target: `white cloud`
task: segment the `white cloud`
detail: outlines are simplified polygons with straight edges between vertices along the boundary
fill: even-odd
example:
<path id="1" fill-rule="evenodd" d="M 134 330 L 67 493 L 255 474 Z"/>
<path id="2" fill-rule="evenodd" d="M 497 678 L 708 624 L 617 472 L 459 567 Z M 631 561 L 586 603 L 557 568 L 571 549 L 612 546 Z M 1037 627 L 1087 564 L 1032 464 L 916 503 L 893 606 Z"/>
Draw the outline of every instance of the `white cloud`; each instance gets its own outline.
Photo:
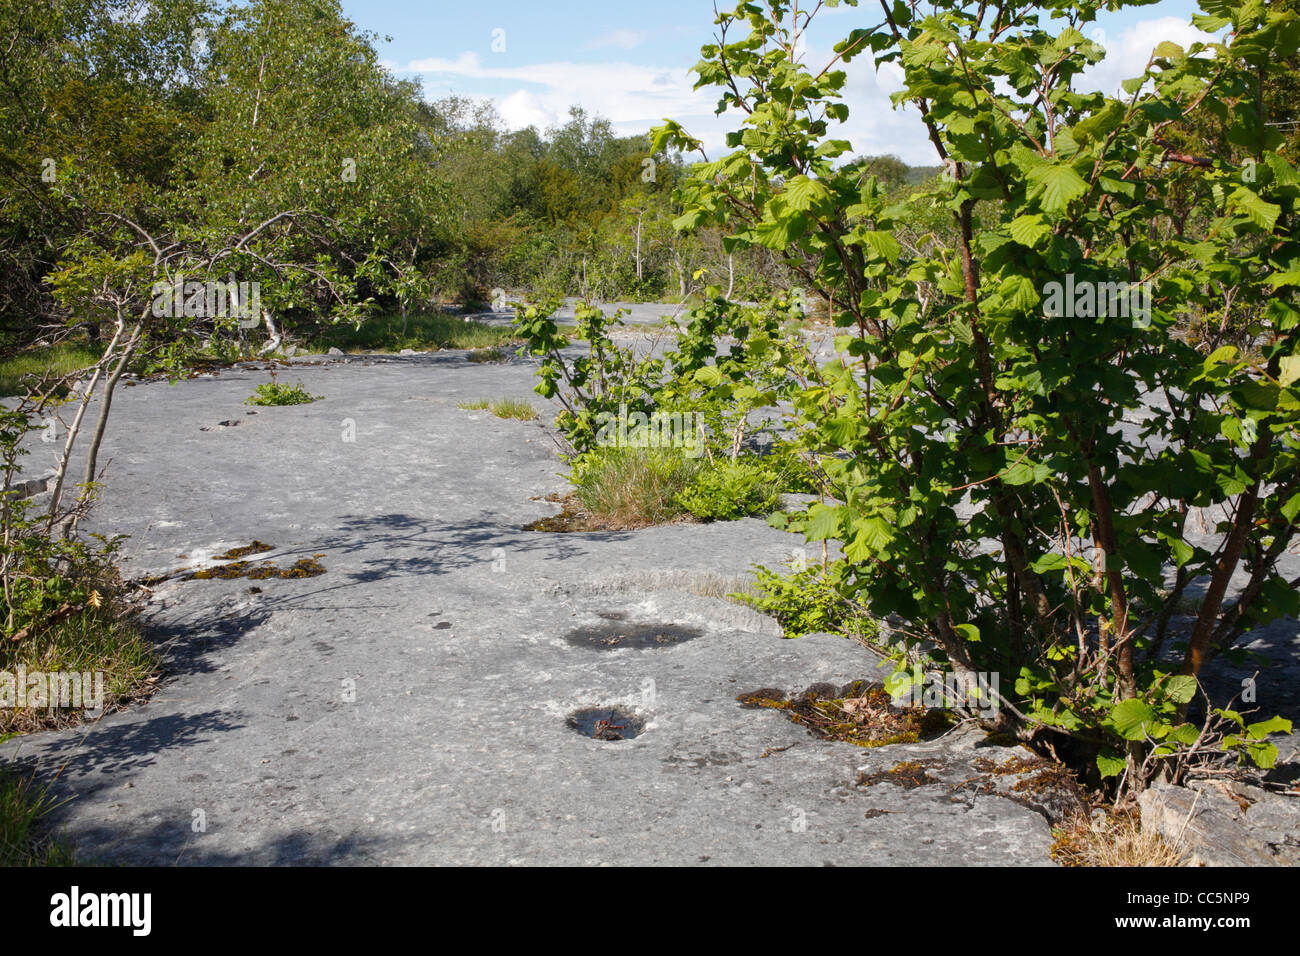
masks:
<path id="1" fill-rule="evenodd" d="M 454 59 L 430 58 L 415 60 L 404 66 L 391 66 L 397 72 L 420 73 L 431 88 L 445 87 L 452 83 L 469 87 L 468 92 L 488 81 L 498 87 L 503 83 L 520 85 L 509 93 L 487 96 L 495 102 L 509 128 L 551 125 L 566 118 L 570 105 L 580 105 L 590 113 L 606 118 L 622 133 L 642 132 L 670 117 L 684 122 L 695 116 L 712 113 L 713 96 L 692 90 L 693 78 L 686 68 L 667 68 L 619 62 L 599 63 L 548 62 L 517 66 L 497 65 L 492 58 L 466 52 Z"/>
<path id="2" fill-rule="evenodd" d="M 452 88 L 476 96 L 485 84 L 514 86 L 510 91 L 490 96 L 508 129 L 519 129 L 531 125 L 542 129 L 564 122 L 572 105 L 581 105 L 590 114 L 606 117 L 621 135 L 642 133 L 669 117 L 679 122 L 692 135 L 701 140 L 710 159 L 723 155 L 726 132 L 740 127 L 740 114 L 714 115 L 718 92 L 713 89 L 693 90 L 695 76 L 683 67 L 668 68 L 622 62 L 589 63 L 555 62 L 507 66 L 498 58 L 466 52 L 455 58 L 424 58 L 403 66 L 389 65 L 396 72 L 421 73 L 432 96 Z M 894 110 L 888 94 L 900 87 L 902 71 L 887 63 L 878 75 L 870 57 L 858 57 L 846 67 L 848 78 L 843 96 L 852 111 L 847 125 L 832 126 L 831 137 L 850 140 L 855 154 L 893 153 L 912 165 L 934 165 L 937 161 L 916 111 L 911 106 Z M 834 54 L 811 45 L 804 62 L 823 65 Z"/>
<path id="3" fill-rule="evenodd" d="M 1116 37 L 1109 37 L 1098 27 L 1091 28 L 1087 35 L 1101 44 L 1106 50 L 1106 57 L 1099 63 L 1085 71 L 1076 82 L 1079 89 L 1100 91 L 1113 96 L 1125 96 L 1120 87 L 1124 80 L 1140 76 L 1144 72 L 1154 47 L 1165 41 L 1172 41 L 1185 49 L 1195 42 L 1211 42 L 1216 38 L 1199 30 L 1181 17 L 1165 17 L 1139 22 Z"/>
<path id="4" fill-rule="evenodd" d="M 564 122 L 573 104 L 609 120 L 620 134 L 641 133 L 671 117 L 702 141 L 711 159 L 723 153 L 724 134 L 740 125 L 739 114 L 715 115 L 716 89 L 693 90 L 694 74 L 684 67 L 666 67 L 622 62 L 578 63 L 559 61 L 522 65 L 503 57 L 465 52 L 453 59 L 434 57 L 415 60 L 406 65 L 386 64 L 393 71 L 421 74 L 433 97 L 451 90 L 492 99 L 508 128 L 517 129 L 532 125 L 541 129 Z M 914 106 L 893 107 L 888 95 L 901 87 L 901 70 L 894 64 L 883 64 L 878 73 L 870 56 L 860 56 L 842 67 L 848 75 L 843 97 L 851 112 L 847 125 L 832 128 L 830 136 L 850 140 L 855 154 L 892 153 L 912 165 L 935 165 L 938 161 Z M 1114 91 L 1122 80 L 1141 73 L 1154 46 L 1167 39 L 1186 47 L 1195 41 L 1213 39 L 1177 16 L 1142 21 L 1111 38 L 1091 27 L 1109 55 L 1079 78 L 1079 88 Z M 594 40 L 589 48 L 600 46 L 630 49 L 644 41 L 646 33 L 617 29 Z M 834 54 L 814 39 L 802 53 L 806 63 L 824 65 Z"/>
<path id="5" fill-rule="evenodd" d="M 557 113 L 550 109 L 535 95 L 525 90 L 520 90 L 496 102 L 497 110 L 503 122 L 508 129 L 521 129 L 532 126 L 542 129 L 558 125 L 562 118 Z"/>

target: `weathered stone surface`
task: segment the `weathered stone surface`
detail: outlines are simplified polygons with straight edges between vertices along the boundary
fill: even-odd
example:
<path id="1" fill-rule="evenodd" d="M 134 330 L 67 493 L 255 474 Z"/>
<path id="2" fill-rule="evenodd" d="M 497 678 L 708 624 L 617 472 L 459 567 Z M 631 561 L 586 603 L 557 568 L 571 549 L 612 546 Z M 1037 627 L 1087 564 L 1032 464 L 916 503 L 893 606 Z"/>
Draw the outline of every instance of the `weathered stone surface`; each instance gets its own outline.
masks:
<path id="1" fill-rule="evenodd" d="M 51 480 L 55 477 L 55 471 L 49 469 L 43 473 L 26 478 L 21 478 L 4 490 L 16 492 L 16 498 L 21 500 L 42 494 L 49 490 Z"/>
<path id="2" fill-rule="evenodd" d="M 740 584 L 752 561 L 778 567 L 803 542 L 757 520 L 570 535 L 519 530 L 556 509 L 542 497 L 566 486 L 542 424 L 510 422 L 457 409 L 455 403 L 484 395 L 535 400 L 531 364 L 474 364 L 449 351 L 391 361 L 367 358 L 298 366 L 294 375 L 323 402 L 260 411 L 255 426 L 200 430 L 236 417 L 265 370 L 238 369 L 169 386 L 149 381 L 119 394 L 102 458 L 113 462 L 93 529 L 127 533 L 127 574 L 152 575 L 200 564 L 256 539 L 276 546 L 257 557 L 281 566 L 317 553 L 326 573 L 304 580 L 169 580 L 157 588 L 149 616 L 169 645 L 169 677 L 152 701 L 86 727 L 10 741 L 0 755 L 38 764 L 63 799 L 52 822 L 104 860 L 159 863 L 559 863 L 1050 864 L 1051 830 L 1042 812 L 995 794 L 951 787 L 980 773 L 969 762 L 993 753 L 952 737 L 914 752 L 944 756 L 943 785 L 904 790 L 858 785 L 863 766 L 887 770 L 914 750 L 821 743 L 777 713 L 744 710 L 734 697 L 746 689 L 880 678 L 876 658 L 854 643 L 824 635 L 785 641 L 773 621 L 720 597 Z M 574 630 L 623 624 L 679 625 L 700 631 L 693 639 L 664 645 L 597 650 L 565 640 Z M 621 706 L 646 723 L 635 739 L 583 739 L 568 719 L 583 708 Z"/>
<path id="3" fill-rule="evenodd" d="M 1200 866 L 1260 866 L 1293 865 L 1300 861 L 1300 797 L 1278 794 L 1234 783 L 1227 784 L 1199 782 L 1186 788 L 1158 782 L 1141 795 L 1140 800 L 1143 827 L 1160 833 L 1167 843 L 1188 854 L 1189 863 Z"/>
<path id="4" fill-rule="evenodd" d="M 123 553 L 129 575 L 155 575 L 203 563 L 257 539 L 276 548 L 258 556 L 282 567 L 317 553 L 326 573 L 307 579 L 167 581 L 156 589 L 149 617 L 168 643 L 169 676 L 152 701 L 84 728 L 9 741 L 0 756 L 37 763 L 63 802 L 51 820 L 91 853 L 109 861 L 205 863 L 1050 863 L 1050 821 L 1073 811 L 1069 790 L 1043 784 L 1037 769 L 1007 770 L 1026 750 L 995 748 L 969 730 L 925 743 L 871 749 L 820 742 L 776 712 L 743 710 L 735 694 L 761 687 L 795 688 L 881 677 L 871 654 L 829 635 L 785 641 L 773 621 L 720 597 L 741 585 L 752 562 L 778 567 L 808 545 L 757 520 L 568 535 L 520 530 L 557 509 L 544 496 L 567 489 L 545 427 L 459 410 L 456 403 L 488 396 L 535 401 L 532 361 L 473 364 L 456 350 L 395 358 L 340 356 L 329 362 L 294 362 L 294 377 L 323 402 L 263 410 L 241 427 L 212 427 L 246 417 L 245 399 L 267 376 L 266 368 L 239 368 L 169 386 L 155 381 L 119 391 L 101 461 L 110 461 L 102 502 L 87 530 L 130 534 Z M 592 649 L 565 640 L 574 630 L 616 622 L 696 628 L 700 636 L 661 647 Z M 589 707 L 622 707 L 646 723 L 634 739 L 583 739 L 568 716 Z M 31 461 L 39 469 L 55 452 L 37 441 Z M 914 787 L 895 768 L 921 762 Z"/>

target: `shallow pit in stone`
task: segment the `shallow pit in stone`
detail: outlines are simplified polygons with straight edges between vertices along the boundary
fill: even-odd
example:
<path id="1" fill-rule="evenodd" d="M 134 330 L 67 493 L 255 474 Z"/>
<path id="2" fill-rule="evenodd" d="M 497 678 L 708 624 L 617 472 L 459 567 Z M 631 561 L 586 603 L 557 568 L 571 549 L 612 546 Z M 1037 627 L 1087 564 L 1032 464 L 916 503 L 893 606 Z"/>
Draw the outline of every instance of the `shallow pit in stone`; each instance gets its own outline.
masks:
<path id="1" fill-rule="evenodd" d="M 635 713 L 625 708 L 616 705 L 598 707 L 582 708 L 571 713 L 566 720 L 568 727 L 589 738 L 606 741 L 615 741 L 635 738 L 645 731 L 645 721 Z"/>
<path id="2" fill-rule="evenodd" d="M 702 629 L 686 625 L 653 623 L 632 623 L 602 616 L 606 620 L 600 624 L 581 627 L 570 632 L 564 637 L 570 644 L 596 650 L 613 650 L 621 648 L 645 649 L 667 647 L 694 639 L 704 634 Z"/>

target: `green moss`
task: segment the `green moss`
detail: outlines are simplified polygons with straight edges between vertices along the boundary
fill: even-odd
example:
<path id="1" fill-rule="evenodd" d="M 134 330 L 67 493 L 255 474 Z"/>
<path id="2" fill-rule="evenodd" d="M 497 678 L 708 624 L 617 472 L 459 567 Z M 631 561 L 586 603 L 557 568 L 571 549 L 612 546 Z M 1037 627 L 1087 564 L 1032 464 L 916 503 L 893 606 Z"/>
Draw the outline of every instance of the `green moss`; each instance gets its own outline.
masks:
<path id="1" fill-rule="evenodd" d="M 309 558 L 304 556 L 287 568 L 281 568 L 268 561 L 257 564 L 247 561 L 239 560 L 217 567 L 199 570 L 184 575 L 183 580 L 230 580 L 244 578 L 251 580 L 264 580 L 272 578 L 289 579 L 311 577 L 325 573 L 325 567 L 317 560 L 324 555 L 318 554 Z M 272 548 L 256 541 L 251 545 L 230 550 L 227 556 L 239 553 L 259 553 Z"/>
<path id="2" fill-rule="evenodd" d="M 746 708 L 780 710 L 791 720 L 823 739 L 841 741 L 865 748 L 873 748 L 898 743 L 914 743 L 935 735 L 949 728 L 955 718 L 948 712 L 894 707 L 890 696 L 880 683 L 858 680 L 838 688 L 831 685 L 814 685 L 797 695 L 789 696 L 779 689 L 764 688 L 739 695 L 736 699 Z"/>
<path id="3" fill-rule="evenodd" d="M 249 545 L 233 548 L 221 555 L 217 556 L 216 560 L 233 560 L 243 558 L 256 553 L 261 553 L 273 550 L 273 546 L 262 542 L 260 540 L 256 540 Z"/>

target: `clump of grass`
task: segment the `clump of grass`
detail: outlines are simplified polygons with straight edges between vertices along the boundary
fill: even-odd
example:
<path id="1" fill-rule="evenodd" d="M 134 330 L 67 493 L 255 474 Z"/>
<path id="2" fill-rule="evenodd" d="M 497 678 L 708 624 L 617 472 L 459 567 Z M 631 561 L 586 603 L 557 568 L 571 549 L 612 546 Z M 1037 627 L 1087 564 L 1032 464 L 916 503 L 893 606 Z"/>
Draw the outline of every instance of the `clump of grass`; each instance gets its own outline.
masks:
<path id="1" fill-rule="evenodd" d="M 702 466 L 700 460 L 688 459 L 675 450 L 656 448 L 601 448 L 587 455 L 577 465 L 573 476 L 576 498 L 591 516 L 611 528 L 637 528 L 679 519 L 686 514 L 678 498 Z"/>
<path id="2" fill-rule="evenodd" d="M 1057 830 L 1052 851 L 1053 860 L 1066 866 L 1119 867 L 1175 867 L 1187 865 L 1183 855 L 1159 835 L 1142 829 L 1139 815 L 1134 811 L 1110 814 L 1096 822 L 1081 817 L 1071 825 Z"/>
<path id="3" fill-rule="evenodd" d="M 363 351 L 399 351 L 404 348 L 422 350 L 434 348 L 487 350 L 512 343 L 515 339 L 511 327 L 491 325 L 441 313 L 408 316 L 404 323 L 400 316 L 379 316 L 366 319 L 359 328 L 348 324 L 340 324 L 324 330 L 312 344 L 315 350 L 323 351 L 336 347 L 346 352 Z"/>
<path id="4" fill-rule="evenodd" d="M 489 407 L 491 413 L 500 418 L 524 421 L 531 421 L 538 418 L 538 412 L 529 402 L 510 399 L 501 399 L 491 403 Z"/>
<path id="5" fill-rule="evenodd" d="M 32 381 L 47 375 L 61 376 L 66 375 L 94 364 L 101 356 L 100 352 L 85 343 L 60 343 L 51 347 L 31 349 L 0 360 L 0 396 L 11 396 L 23 394 Z"/>
<path id="6" fill-rule="evenodd" d="M 471 350 L 466 356 L 467 360 L 472 363 L 500 363 L 506 361 L 506 354 L 499 349 L 494 347 L 492 348 Z"/>
<path id="7" fill-rule="evenodd" d="M 0 867 L 27 866 L 68 866 L 77 864 L 74 852 L 65 840 L 46 833 L 41 824 L 42 818 L 58 806 L 50 798 L 47 787 L 38 787 L 31 777 L 0 769 Z"/>
<path id="8" fill-rule="evenodd" d="M 537 411 L 529 402 L 512 399 L 504 399 L 492 400 L 485 398 L 471 401 L 457 403 L 457 407 L 464 410 L 488 410 L 497 417 L 505 419 L 528 421 L 536 420 L 539 416 Z"/>
<path id="9" fill-rule="evenodd" d="M 159 664 L 155 649 L 142 632 L 136 617 L 137 607 L 113 562 L 121 540 L 92 536 L 96 542 L 48 537 L 28 509 L 28 501 L 11 501 L 7 503 L 9 549 L 5 569 L 8 575 L 0 601 L 0 672 L 15 676 L 21 668 L 32 673 L 92 675 L 101 674 L 102 698 L 70 702 L 91 708 L 100 703 L 107 709 L 144 695 L 154 682 Z M 0 711 L 0 735 L 70 725 L 81 720 L 83 710 L 24 701 L 17 694 Z M 8 677 L 6 691 L 16 690 L 14 676 Z"/>
<path id="10" fill-rule="evenodd" d="M 103 706 L 105 711 L 145 696 L 152 688 L 159 670 L 158 654 L 133 617 L 133 609 L 124 607 L 121 601 L 95 590 L 90 603 L 32 632 L 15 646 L 0 649 L 0 669 L 15 675 L 21 667 L 28 673 L 103 674 Z M 0 733 L 22 733 L 73 725 L 82 718 L 82 710 L 29 706 L 0 709 Z"/>
<path id="11" fill-rule="evenodd" d="M 288 406 L 306 404 L 319 400 L 324 397 L 309 394 L 301 383 L 294 385 L 281 384 L 273 381 L 256 386 L 255 395 L 245 400 L 245 404 L 264 406 Z"/>

